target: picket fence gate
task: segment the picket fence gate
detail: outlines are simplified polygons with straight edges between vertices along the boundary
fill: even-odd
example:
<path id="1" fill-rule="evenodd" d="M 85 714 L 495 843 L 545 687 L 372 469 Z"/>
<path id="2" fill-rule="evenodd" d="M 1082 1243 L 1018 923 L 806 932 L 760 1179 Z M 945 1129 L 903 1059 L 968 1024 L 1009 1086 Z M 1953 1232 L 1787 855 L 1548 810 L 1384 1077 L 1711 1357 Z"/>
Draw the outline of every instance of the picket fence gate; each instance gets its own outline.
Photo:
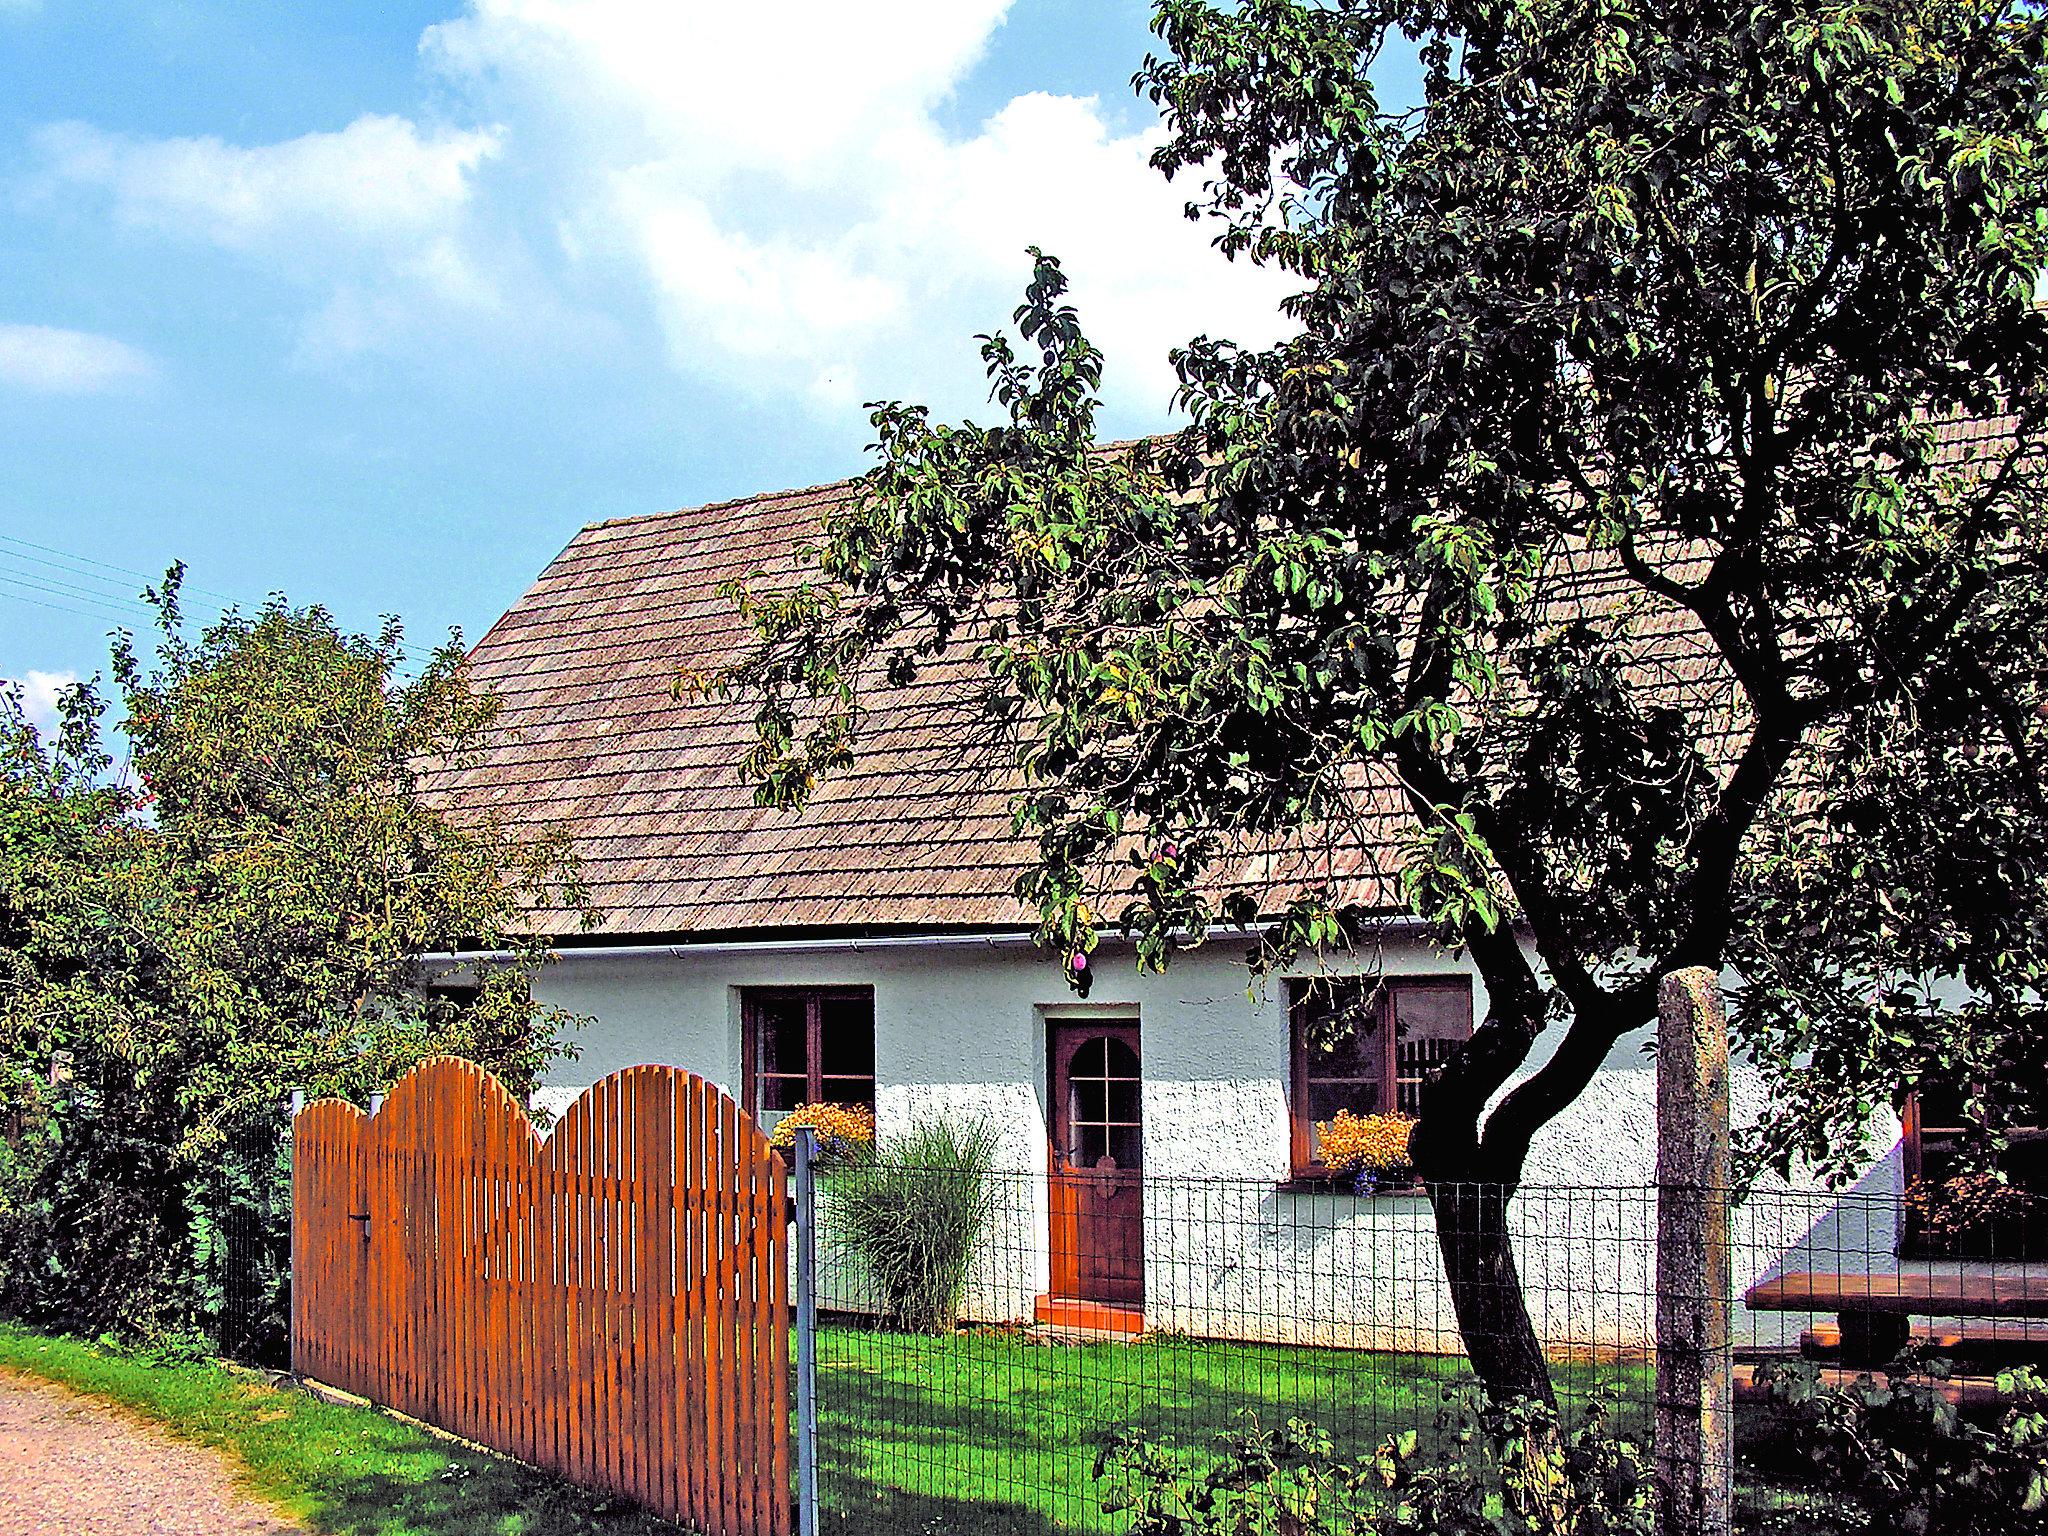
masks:
<path id="1" fill-rule="evenodd" d="M 293 1140 L 292 1354 L 295 1373 L 334 1385 L 718 1536 L 787 1536 L 790 1526 L 788 1196 L 782 1162 L 749 1116 L 713 1084 L 670 1067 L 638 1066 L 606 1078 L 582 1094 L 543 1140 L 516 1099 L 490 1074 L 468 1062 L 437 1057 L 405 1075 L 372 1116 L 336 1099 L 313 1102 L 296 1115 Z"/>

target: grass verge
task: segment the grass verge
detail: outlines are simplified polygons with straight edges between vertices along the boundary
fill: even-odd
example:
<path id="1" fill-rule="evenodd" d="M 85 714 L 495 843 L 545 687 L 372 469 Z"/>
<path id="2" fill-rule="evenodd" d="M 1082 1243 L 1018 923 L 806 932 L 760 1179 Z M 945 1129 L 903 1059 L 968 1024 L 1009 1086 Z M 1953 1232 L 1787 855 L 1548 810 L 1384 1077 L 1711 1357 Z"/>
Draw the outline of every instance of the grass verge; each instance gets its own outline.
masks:
<path id="1" fill-rule="evenodd" d="M 178 1438 L 225 1452 L 249 1491 L 318 1532 L 347 1536 L 555 1536 L 560 1533 L 603 1533 L 607 1536 L 674 1536 L 676 1527 L 530 1467 L 472 1450 L 370 1408 L 331 1404 L 301 1392 L 283 1391 L 214 1363 L 165 1361 L 0 1324 L 0 1364 L 125 1408 Z"/>

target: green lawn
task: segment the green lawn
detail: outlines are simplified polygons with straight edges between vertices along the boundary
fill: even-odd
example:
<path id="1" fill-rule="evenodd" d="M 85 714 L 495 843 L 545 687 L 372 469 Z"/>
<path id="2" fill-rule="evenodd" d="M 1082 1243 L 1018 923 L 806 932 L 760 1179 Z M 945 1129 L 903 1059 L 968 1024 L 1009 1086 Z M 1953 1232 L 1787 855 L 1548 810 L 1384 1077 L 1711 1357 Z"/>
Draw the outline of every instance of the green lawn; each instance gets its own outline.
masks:
<path id="1" fill-rule="evenodd" d="M 1365 1454 L 1393 1429 L 1429 1426 L 1446 1384 L 1464 1375 L 1457 1362 L 1437 1357 L 1151 1339 L 1131 1344 L 1056 1346 L 999 1330 L 934 1339 L 830 1327 L 820 1337 L 821 1485 L 827 1531 L 952 1536 L 1041 1536 L 1054 1531 L 1110 1531 L 1091 1471 L 1103 1435 L 1122 1427 L 1199 1452 L 1233 1429 L 1241 1409 L 1270 1424 L 1296 1414 L 1328 1428 L 1344 1453 Z M 365 1536 L 540 1536 L 581 1531 L 649 1536 L 675 1529 L 534 1470 L 460 1446 L 372 1409 L 332 1405 L 206 1362 L 165 1363 L 0 1324 L 0 1363 L 119 1404 L 186 1439 L 223 1450 L 243 1469 L 248 1488 L 318 1531 Z M 1560 1391 L 1571 1406 L 1604 1384 L 1623 1396 L 1625 1427 L 1641 1435 L 1650 1375 L 1641 1364 L 1560 1367 Z M 1832 1507 L 1808 1491 L 1767 1485 L 1751 1459 L 1742 1530 L 1806 1532 L 1810 1509 Z M 1765 1444 L 1768 1424 L 1745 1415 L 1744 1446 Z"/>
<path id="2" fill-rule="evenodd" d="M 1395 1429 L 1430 1429 L 1448 1382 L 1471 1379 L 1460 1362 L 1442 1357 L 1200 1342 L 1169 1337 L 1130 1343 L 1056 1346 L 1001 1329 L 936 1339 L 830 1327 L 820 1337 L 821 1497 L 829 1530 L 866 1532 L 939 1531 L 994 1536 L 1035 1536 L 1056 1530 L 1106 1531 L 1118 1528 L 1102 1511 L 1092 1471 L 1097 1448 L 1108 1433 L 1123 1427 L 1200 1453 L 1236 1427 L 1245 1410 L 1274 1427 L 1292 1415 L 1312 1420 L 1331 1433 L 1343 1455 L 1366 1456 Z M 1642 1364 L 1560 1366 L 1558 1389 L 1570 1409 L 1603 1385 L 1619 1393 L 1633 1432 L 1645 1435 L 1651 1376 Z"/>
<path id="3" fill-rule="evenodd" d="M 359 1536 L 553 1536 L 577 1533 L 653 1536 L 676 1529 L 560 1481 L 548 1474 L 463 1447 L 372 1409 L 333 1405 L 206 1362 L 165 1363 L 0 1324 L 0 1363 L 120 1405 L 187 1440 L 224 1451 L 242 1469 L 246 1488 L 317 1531 Z"/>

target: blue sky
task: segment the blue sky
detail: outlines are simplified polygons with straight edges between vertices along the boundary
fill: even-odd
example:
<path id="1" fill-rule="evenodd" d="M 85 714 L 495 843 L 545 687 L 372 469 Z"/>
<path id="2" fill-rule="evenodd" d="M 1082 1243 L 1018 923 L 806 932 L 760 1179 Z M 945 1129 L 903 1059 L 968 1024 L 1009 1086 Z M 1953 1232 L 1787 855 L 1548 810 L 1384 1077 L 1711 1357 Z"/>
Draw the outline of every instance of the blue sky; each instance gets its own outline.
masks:
<path id="1" fill-rule="evenodd" d="M 1276 332 L 1274 279 L 1227 265 L 1176 212 L 1182 197 L 1142 165 L 1157 125 L 1127 84 L 1148 43 L 1145 0 L 795 0 L 751 7 L 710 0 L 503 0 L 266 6 L 209 1 L 0 0 L 0 455 L 0 677 L 49 679 L 96 670 L 140 574 L 183 558 L 199 599 L 323 601 L 356 628 L 401 613 L 418 645 L 458 624 L 477 637 L 583 522 L 837 477 L 862 466 L 866 398 L 915 396 L 962 415 L 981 402 L 972 334 L 1008 319 L 1035 240 L 1062 254 L 1109 363 L 1113 431 L 1143 431 L 1167 420 L 1166 348 L 1201 329 L 1257 341 Z"/>

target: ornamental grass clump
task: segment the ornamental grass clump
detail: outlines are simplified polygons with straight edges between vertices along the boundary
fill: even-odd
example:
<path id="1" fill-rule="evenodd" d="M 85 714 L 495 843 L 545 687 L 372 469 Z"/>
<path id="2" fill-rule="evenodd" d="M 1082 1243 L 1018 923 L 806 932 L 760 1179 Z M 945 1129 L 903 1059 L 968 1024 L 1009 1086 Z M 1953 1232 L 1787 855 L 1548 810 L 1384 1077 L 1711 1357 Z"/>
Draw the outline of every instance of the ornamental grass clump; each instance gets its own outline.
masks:
<path id="1" fill-rule="evenodd" d="M 831 1219 L 863 1280 L 871 1287 L 870 1299 L 886 1325 L 914 1333 L 947 1334 L 956 1326 L 973 1258 L 993 1214 L 996 1137 L 985 1121 L 958 1125 L 926 1120 L 872 1158 L 850 1164 L 833 1176 L 829 1190 Z"/>
<path id="2" fill-rule="evenodd" d="M 1331 1121 L 1317 1125 L 1319 1152 L 1326 1166 L 1353 1174 L 1362 1193 L 1378 1186 L 1409 1183 L 1415 1174 L 1408 1146 L 1415 1118 L 1397 1113 L 1358 1115 L 1341 1109 Z"/>

